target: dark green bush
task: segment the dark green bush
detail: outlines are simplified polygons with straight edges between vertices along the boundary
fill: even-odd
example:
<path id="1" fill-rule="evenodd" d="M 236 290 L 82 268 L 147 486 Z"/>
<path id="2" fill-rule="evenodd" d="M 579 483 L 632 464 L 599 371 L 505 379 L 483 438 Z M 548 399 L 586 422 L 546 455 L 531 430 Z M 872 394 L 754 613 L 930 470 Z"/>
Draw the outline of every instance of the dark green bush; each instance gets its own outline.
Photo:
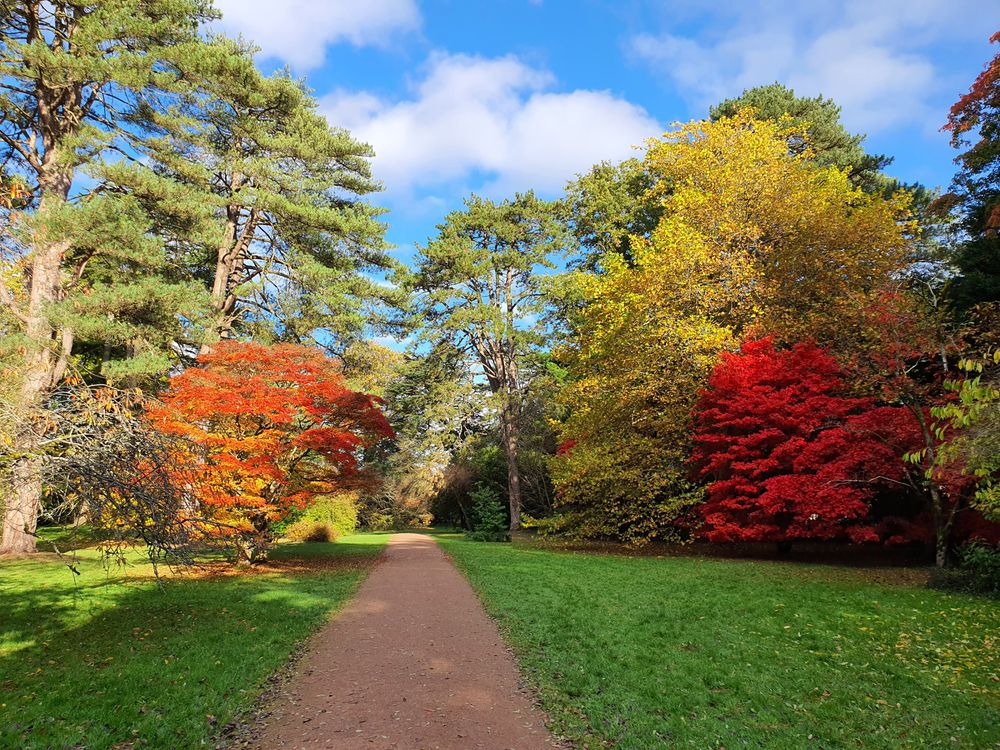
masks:
<path id="1" fill-rule="evenodd" d="M 960 553 L 958 565 L 954 568 L 938 572 L 932 582 L 935 587 L 991 596 L 1000 598 L 1000 549 L 980 542 L 973 542 L 966 545 Z"/>
<path id="2" fill-rule="evenodd" d="M 472 528 L 467 534 L 468 538 L 479 541 L 507 541 L 509 537 L 507 513 L 500 493 L 491 486 L 481 483 L 476 485 L 470 494 L 470 499 L 472 504 L 470 518 Z"/>
<path id="3" fill-rule="evenodd" d="M 1000 548 L 990 546 L 980 543 L 973 542 L 965 547 L 961 557 L 960 570 L 966 579 L 970 590 L 975 592 L 996 595 L 1000 594 Z"/>

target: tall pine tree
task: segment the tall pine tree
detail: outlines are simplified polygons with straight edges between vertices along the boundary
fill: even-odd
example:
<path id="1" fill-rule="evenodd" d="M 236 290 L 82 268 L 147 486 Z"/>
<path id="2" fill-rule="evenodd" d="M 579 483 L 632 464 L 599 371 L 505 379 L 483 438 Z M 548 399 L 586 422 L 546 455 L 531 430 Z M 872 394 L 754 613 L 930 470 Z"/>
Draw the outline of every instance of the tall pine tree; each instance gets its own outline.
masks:
<path id="1" fill-rule="evenodd" d="M 447 341 L 470 356 L 478 364 L 497 403 L 501 441 L 507 464 L 511 531 L 521 528 L 521 476 L 518 461 L 522 403 L 526 383 L 530 375 L 530 356 L 542 341 L 537 320 L 543 309 L 542 290 L 547 269 L 554 269 L 553 254 L 564 251 L 567 240 L 557 204 L 540 200 L 531 192 L 497 203 L 473 195 L 466 202 L 465 210 L 452 212 L 439 227 L 439 235 L 421 250 L 411 285 L 416 294 L 416 311 L 425 324 L 424 336 L 434 343 Z"/>
<path id="2" fill-rule="evenodd" d="M 383 240 L 384 226 L 377 217 L 383 212 L 363 199 L 380 188 L 371 175 L 371 147 L 355 141 L 347 131 L 329 125 L 306 88 L 283 71 L 266 78 L 255 70 L 240 71 L 241 76 L 225 76 L 213 81 L 210 98 L 191 101 L 182 112 L 152 112 L 149 127 L 163 131 L 156 157 L 158 170 L 202 193 L 202 200 L 214 216 L 216 231 L 189 258 L 210 292 L 212 310 L 207 344 L 244 333 L 299 342 L 313 338 L 323 343 L 345 343 L 369 323 L 380 320 L 379 302 L 397 302 L 398 293 L 370 279 L 396 267 Z"/>
<path id="3" fill-rule="evenodd" d="M 166 211 L 159 219 L 147 210 L 153 202 L 167 202 L 185 190 L 174 182 L 160 183 L 146 196 L 105 188 L 105 171 L 147 171 L 143 158 L 154 144 L 144 124 L 150 111 L 161 110 L 205 90 L 205 82 L 250 67 L 248 58 L 234 42 L 204 39 L 200 29 L 216 15 L 206 0 L 96 0 L 86 2 L 20 0 L 0 3 L 0 161 L 4 166 L 3 179 L 19 193 L 12 209 L 13 236 L 7 242 L 0 294 L 8 318 L 15 321 L 18 383 L 11 396 L 21 417 L 7 453 L 11 482 L 7 493 L 0 553 L 26 553 L 35 549 L 34 531 L 42 494 L 37 449 L 39 413 L 51 392 L 62 380 L 82 339 L 121 342 L 134 367 L 163 367 L 158 349 L 181 323 L 175 311 L 197 307 L 197 287 L 185 281 L 183 269 L 171 266 L 171 242 L 157 232 L 168 224 Z"/>

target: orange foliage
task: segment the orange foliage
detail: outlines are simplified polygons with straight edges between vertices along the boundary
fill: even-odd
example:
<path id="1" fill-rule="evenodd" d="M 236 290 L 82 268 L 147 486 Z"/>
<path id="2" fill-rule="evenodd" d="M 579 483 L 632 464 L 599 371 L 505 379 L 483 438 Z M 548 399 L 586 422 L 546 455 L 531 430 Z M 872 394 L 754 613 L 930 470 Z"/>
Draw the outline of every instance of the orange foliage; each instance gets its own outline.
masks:
<path id="1" fill-rule="evenodd" d="M 242 555 L 252 561 L 263 554 L 272 540 L 271 526 L 316 498 L 370 480 L 360 462 L 361 451 L 394 434 L 375 397 L 348 389 L 337 365 L 317 350 L 302 346 L 223 342 L 198 359 L 198 365 L 173 378 L 160 403 L 148 411 L 152 423 L 162 432 L 181 438 L 184 454 L 177 457 L 178 474 L 196 475 L 190 489 L 203 514 L 235 540 Z"/>

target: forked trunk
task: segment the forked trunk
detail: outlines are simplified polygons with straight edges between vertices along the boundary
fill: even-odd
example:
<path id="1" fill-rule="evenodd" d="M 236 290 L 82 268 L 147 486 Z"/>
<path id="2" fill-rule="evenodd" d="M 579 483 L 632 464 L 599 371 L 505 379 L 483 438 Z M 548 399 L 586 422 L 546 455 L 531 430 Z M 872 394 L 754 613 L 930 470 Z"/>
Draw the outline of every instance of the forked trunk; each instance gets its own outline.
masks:
<path id="1" fill-rule="evenodd" d="M 241 565 L 253 565 L 267 560 L 267 555 L 274 539 L 269 519 L 264 516 L 256 516 L 251 521 L 254 530 L 240 533 L 236 536 L 235 543 L 238 558 L 237 562 Z"/>
<path id="2" fill-rule="evenodd" d="M 216 265 L 211 296 L 211 301 L 215 316 L 214 335 L 216 342 L 232 338 L 237 298 L 236 286 L 246 261 L 246 253 L 252 241 L 258 223 L 258 213 L 256 209 L 250 209 L 240 229 L 242 210 L 238 204 L 227 206 L 227 216 L 223 236 L 218 248 Z M 201 346 L 200 353 L 207 354 L 212 350 L 214 342 L 207 342 Z M 242 185 L 242 178 L 238 175 L 233 176 L 234 189 Z"/>

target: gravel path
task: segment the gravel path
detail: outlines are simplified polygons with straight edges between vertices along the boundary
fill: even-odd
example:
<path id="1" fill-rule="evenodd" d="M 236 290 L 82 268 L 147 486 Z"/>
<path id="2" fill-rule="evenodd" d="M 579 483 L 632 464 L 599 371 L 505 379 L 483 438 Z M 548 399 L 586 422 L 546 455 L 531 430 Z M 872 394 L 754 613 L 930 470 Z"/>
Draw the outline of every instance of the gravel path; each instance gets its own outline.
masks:
<path id="1" fill-rule="evenodd" d="M 407 533 L 392 535 L 382 559 L 342 613 L 323 628 L 312 641 L 296 673 L 275 703 L 257 740 L 259 750 L 286 748 L 363 748 L 429 750 L 530 750 L 559 747 L 546 731 L 541 714 L 520 686 L 518 670 L 493 621 L 486 616 L 473 591 L 430 536 Z"/>

